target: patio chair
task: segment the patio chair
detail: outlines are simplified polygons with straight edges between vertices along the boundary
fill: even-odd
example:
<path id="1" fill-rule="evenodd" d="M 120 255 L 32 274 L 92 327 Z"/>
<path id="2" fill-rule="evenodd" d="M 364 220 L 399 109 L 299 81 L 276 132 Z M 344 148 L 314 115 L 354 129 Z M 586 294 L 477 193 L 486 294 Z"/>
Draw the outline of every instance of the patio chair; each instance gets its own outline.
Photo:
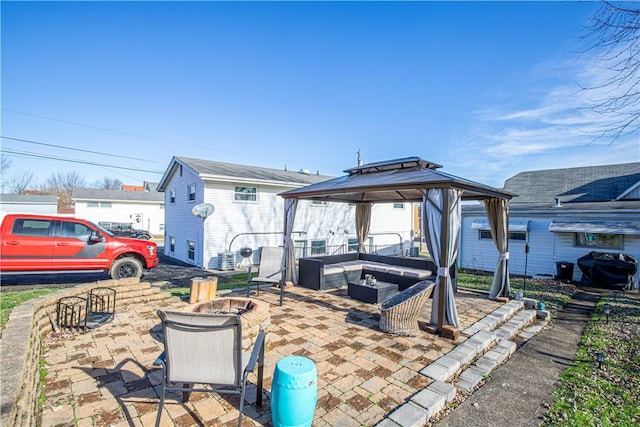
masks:
<path id="1" fill-rule="evenodd" d="M 435 286 L 435 282 L 426 280 L 417 283 L 387 300 L 380 305 L 380 317 L 379 326 L 382 331 L 397 335 L 416 336 L 419 332 L 418 317 L 422 309 L 427 302 Z"/>
<path id="2" fill-rule="evenodd" d="M 236 394 L 240 395 L 238 427 L 241 426 L 244 406 L 247 377 L 258 365 L 256 400 L 257 407 L 262 405 L 262 386 L 264 362 L 264 332 L 260 332 L 251 353 L 243 353 L 241 349 L 242 339 L 241 316 L 233 314 L 208 314 L 157 310 L 157 313 L 162 322 L 164 346 L 165 350 L 153 364 L 161 367 L 163 371 L 159 406 L 155 426 L 159 427 L 166 391 L 182 391 L 185 403 L 189 398 L 189 393 L 193 391 Z M 196 384 L 212 386 L 210 388 L 194 388 Z"/>
<path id="3" fill-rule="evenodd" d="M 260 283 L 279 283 L 282 275 L 282 267 L 283 247 L 262 247 L 258 275 L 250 280 L 247 287 L 247 298 L 250 294 L 251 283 L 256 283 L 257 294 L 259 295 Z"/>

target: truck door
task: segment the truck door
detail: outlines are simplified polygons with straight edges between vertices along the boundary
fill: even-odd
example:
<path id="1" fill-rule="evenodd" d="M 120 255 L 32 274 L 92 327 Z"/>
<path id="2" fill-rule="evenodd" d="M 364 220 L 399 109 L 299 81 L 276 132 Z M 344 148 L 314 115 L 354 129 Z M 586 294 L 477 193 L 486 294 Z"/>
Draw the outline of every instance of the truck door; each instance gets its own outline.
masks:
<path id="1" fill-rule="evenodd" d="M 45 219 L 36 219 L 16 217 L 13 223 L 7 231 L 2 242 L 1 257 L 3 270 L 25 271 L 34 270 L 45 270 L 50 269 L 54 243 L 53 230 L 53 225 L 54 221 Z"/>
<path id="2" fill-rule="evenodd" d="M 59 270 L 98 270 L 108 268 L 109 261 L 106 257 L 106 242 L 89 242 L 89 237 L 94 230 L 83 223 L 75 221 L 71 219 L 59 221 L 56 227 L 52 269 Z"/>

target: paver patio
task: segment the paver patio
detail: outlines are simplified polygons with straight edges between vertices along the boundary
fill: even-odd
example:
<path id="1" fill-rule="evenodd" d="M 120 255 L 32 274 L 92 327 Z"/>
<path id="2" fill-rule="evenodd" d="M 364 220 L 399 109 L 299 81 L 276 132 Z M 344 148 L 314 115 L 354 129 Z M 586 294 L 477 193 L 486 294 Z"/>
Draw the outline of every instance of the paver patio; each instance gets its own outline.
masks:
<path id="1" fill-rule="evenodd" d="M 308 357 L 316 364 L 318 375 L 318 398 L 313 426 L 371 426 L 379 422 L 390 412 L 432 382 L 418 371 L 453 348 L 456 343 L 424 331 L 417 337 L 393 337 L 379 330 L 377 305 L 363 303 L 346 296 L 346 288 L 324 293 L 295 287 L 287 289 L 284 305 L 279 307 L 279 289 L 263 288 L 257 298 L 270 304 L 271 323 L 266 354 L 263 407 L 255 407 L 255 375 L 250 376 L 251 387 L 248 391 L 243 426 L 271 426 L 269 399 L 273 372 L 276 362 L 285 356 L 296 355 Z M 155 312 L 158 308 L 177 308 L 187 304 L 174 298 L 162 307 L 141 304 L 118 307 L 114 321 L 86 334 L 51 336 L 45 341 L 46 383 L 42 419 L 42 426 L 72 425 L 83 426 L 153 426 L 156 417 L 161 370 L 152 364 L 162 350 L 160 321 Z M 238 416 L 238 398 L 207 393 L 193 393 L 188 403 L 182 403 L 181 395 L 171 393 L 166 400 L 161 426 L 236 426 Z M 501 304 L 488 300 L 486 296 L 460 291 L 455 295 L 462 329 L 469 327 Z M 431 299 L 419 317 L 426 326 L 430 313 Z"/>

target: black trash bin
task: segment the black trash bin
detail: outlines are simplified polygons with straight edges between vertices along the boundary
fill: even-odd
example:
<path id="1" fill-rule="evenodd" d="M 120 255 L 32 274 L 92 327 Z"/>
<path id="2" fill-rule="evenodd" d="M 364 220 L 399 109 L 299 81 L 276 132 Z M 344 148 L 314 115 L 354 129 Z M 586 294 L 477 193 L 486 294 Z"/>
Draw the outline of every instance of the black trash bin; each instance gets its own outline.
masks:
<path id="1" fill-rule="evenodd" d="M 556 274 L 555 279 L 569 284 L 572 280 L 573 276 L 574 264 L 570 262 L 561 261 L 556 263 Z"/>

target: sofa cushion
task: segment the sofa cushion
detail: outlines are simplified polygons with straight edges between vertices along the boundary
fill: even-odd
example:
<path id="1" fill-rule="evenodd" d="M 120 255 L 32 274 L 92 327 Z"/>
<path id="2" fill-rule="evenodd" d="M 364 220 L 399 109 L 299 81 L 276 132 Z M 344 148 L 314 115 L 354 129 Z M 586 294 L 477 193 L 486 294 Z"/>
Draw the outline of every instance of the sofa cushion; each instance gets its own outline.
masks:
<path id="1" fill-rule="evenodd" d="M 362 263 L 356 262 L 350 262 L 346 263 L 340 263 L 343 268 L 345 272 L 350 271 L 360 271 L 364 268 L 363 267 Z"/>
<path id="2" fill-rule="evenodd" d="M 428 270 L 423 270 L 411 268 L 404 268 L 403 270 L 403 274 L 402 274 L 404 277 L 413 278 L 421 280 L 427 279 L 428 277 L 432 276 L 432 272 Z"/>
<path id="3" fill-rule="evenodd" d="M 324 273 L 325 275 L 336 274 L 344 273 L 344 271 L 345 271 L 343 266 L 338 264 L 330 264 L 324 266 Z"/>
<path id="4" fill-rule="evenodd" d="M 392 266 L 387 269 L 387 273 L 396 275 L 401 276 L 403 275 L 405 268 L 401 267 Z"/>

